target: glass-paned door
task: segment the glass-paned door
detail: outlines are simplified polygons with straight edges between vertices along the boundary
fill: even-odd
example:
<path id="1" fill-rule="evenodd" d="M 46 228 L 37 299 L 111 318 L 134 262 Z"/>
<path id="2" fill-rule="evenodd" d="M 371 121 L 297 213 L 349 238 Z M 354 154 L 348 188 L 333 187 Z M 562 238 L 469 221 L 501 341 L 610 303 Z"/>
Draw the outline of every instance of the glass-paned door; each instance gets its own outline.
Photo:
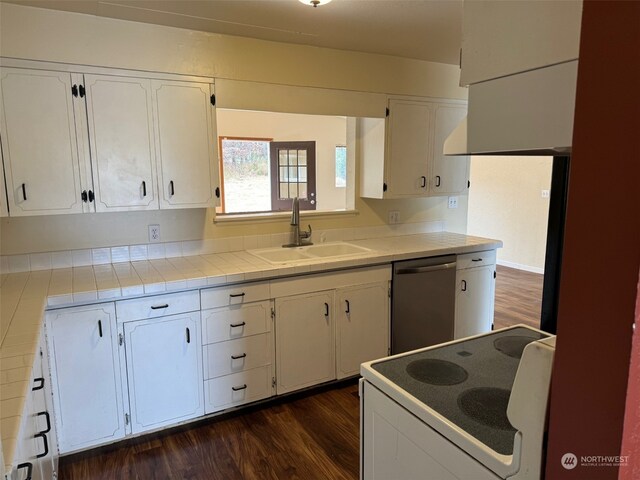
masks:
<path id="1" fill-rule="evenodd" d="M 292 198 L 299 197 L 301 210 L 315 210 L 317 205 L 315 167 L 315 141 L 306 141 L 304 142 L 270 142 L 271 181 L 271 192 L 272 210 L 290 210 L 292 206 Z"/>

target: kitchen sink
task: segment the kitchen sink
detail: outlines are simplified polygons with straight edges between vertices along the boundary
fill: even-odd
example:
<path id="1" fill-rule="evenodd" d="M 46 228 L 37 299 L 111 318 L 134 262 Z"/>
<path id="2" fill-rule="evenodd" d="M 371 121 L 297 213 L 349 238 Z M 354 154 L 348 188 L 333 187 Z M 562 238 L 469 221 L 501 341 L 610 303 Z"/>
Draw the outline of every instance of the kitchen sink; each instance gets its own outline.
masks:
<path id="1" fill-rule="evenodd" d="M 252 250 L 248 250 L 249 253 L 272 264 L 280 264 L 306 262 L 322 259 L 341 257 L 366 253 L 372 250 L 345 242 L 331 243 L 289 248 L 276 247 L 272 248 Z"/>
<path id="2" fill-rule="evenodd" d="M 315 245 L 307 247 L 307 252 L 318 257 L 328 257 L 349 255 L 365 253 L 371 250 L 359 246 L 347 243 L 335 243 L 331 244 L 325 244 Z"/>

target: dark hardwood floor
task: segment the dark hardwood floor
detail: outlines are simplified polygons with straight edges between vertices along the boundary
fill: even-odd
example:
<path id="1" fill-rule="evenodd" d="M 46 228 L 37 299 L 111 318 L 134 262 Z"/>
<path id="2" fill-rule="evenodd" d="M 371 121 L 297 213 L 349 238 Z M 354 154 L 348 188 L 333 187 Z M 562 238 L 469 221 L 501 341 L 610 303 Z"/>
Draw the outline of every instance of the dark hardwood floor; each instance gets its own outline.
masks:
<path id="1" fill-rule="evenodd" d="M 273 403 L 253 407 L 196 424 L 124 442 L 114 446 L 60 458 L 59 480 L 206 480 L 333 480 L 357 479 L 359 475 L 359 403 L 356 384 L 353 382 L 289 397 Z M 535 274 L 498 266 L 497 273 L 495 315 L 495 328 L 521 323 L 539 327 L 542 275 Z"/>
<path id="2" fill-rule="evenodd" d="M 510 268 L 498 265 L 497 268 L 494 325 L 495 329 L 522 323 L 536 328 L 540 328 L 540 319 L 543 279 L 543 275 Z"/>

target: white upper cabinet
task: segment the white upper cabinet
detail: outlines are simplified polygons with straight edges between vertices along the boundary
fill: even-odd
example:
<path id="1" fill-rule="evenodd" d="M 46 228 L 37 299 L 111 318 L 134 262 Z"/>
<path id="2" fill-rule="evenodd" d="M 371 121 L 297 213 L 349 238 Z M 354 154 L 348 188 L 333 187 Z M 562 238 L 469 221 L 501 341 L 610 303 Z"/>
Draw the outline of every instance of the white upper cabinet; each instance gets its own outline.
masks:
<path id="1" fill-rule="evenodd" d="M 81 213 L 83 209 L 74 113 L 71 77 L 69 73 L 9 68 L 2 68 L 0 74 L 1 116 L 0 127 L 9 209 L 12 216 L 43 215 L 66 213 Z"/>
<path id="2" fill-rule="evenodd" d="M 443 152 L 444 141 L 465 117 L 467 112 L 466 106 L 451 104 L 449 105 L 436 105 L 434 116 L 434 144 L 432 160 L 430 164 L 430 190 L 432 194 L 437 195 L 459 194 L 467 191 L 469 176 L 469 156 L 445 156 Z"/>
<path id="3" fill-rule="evenodd" d="M 155 150 L 153 135 L 153 113 L 151 95 L 151 80 L 138 78 L 98 75 L 85 75 L 86 102 L 96 206 L 97 212 L 157 209 Z"/>
<path id="4" fill-rule="evenodd" d="M 439 100 L 401 99 L 391 98 L 389 104 L 387 120 L 369 118 L 360 120 L 358 124 L 358 134 L 360 142 L 360 155 L 361 175 L 360 193 L 363 198 L 404 198 L 459 194 L 466 194 L 468 190 L 469 160 L 467 156 L 453 157 L 444 157 L 443 152 L 444 141 L 466 114 L 466 103 L 454 100 Z"/>
<path id="5" fill-rule="evenodd" d="M 582 4 L 582 0 L 569 0 L 553 2 L 541 1 L 506 2 L 502 0 L 464 1 L 463 14 L 463 31 L 461 61 L 461 85 L 468 85 L 513 74 L 577 59 L 579 52 L 579 46 Z"/>
<path id="6" fill-rule="evenodd" d="M 385 175 L 387 187 L 387 196 L 392 197 L 423 196 L 427 193 L 428 160 L 432 139 L 432 105 L 426 102 L 398 100 L 390 100 L 387 136 L 388 161 L 385 166 Z"/>
<path id="7" fill-rule="evenodd" d="M 213 86 L 208 84 L 176 81 L 152 80 L 152 93 L 155 124 L 155 138 L 158 163 L 158 175 L 161 208 L 214 207 L 219 193 L 217 158 L 217 143 L 215 133 L 215 111 L 213 96 Z"/>

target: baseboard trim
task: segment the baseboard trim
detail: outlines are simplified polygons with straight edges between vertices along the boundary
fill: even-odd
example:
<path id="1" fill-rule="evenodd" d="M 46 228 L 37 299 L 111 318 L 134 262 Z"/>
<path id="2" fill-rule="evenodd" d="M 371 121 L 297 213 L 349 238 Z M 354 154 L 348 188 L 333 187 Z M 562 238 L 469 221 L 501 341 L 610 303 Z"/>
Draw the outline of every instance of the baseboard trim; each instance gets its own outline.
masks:
<path id="1" fill-rule="evenodd" d="M 503 260 L 498 260 L 497 263 L 499 265 L 520 270 L 526 271 L 539 274 L 544 274 L 544 268 L 536 267 L 531 266 Z"/>

